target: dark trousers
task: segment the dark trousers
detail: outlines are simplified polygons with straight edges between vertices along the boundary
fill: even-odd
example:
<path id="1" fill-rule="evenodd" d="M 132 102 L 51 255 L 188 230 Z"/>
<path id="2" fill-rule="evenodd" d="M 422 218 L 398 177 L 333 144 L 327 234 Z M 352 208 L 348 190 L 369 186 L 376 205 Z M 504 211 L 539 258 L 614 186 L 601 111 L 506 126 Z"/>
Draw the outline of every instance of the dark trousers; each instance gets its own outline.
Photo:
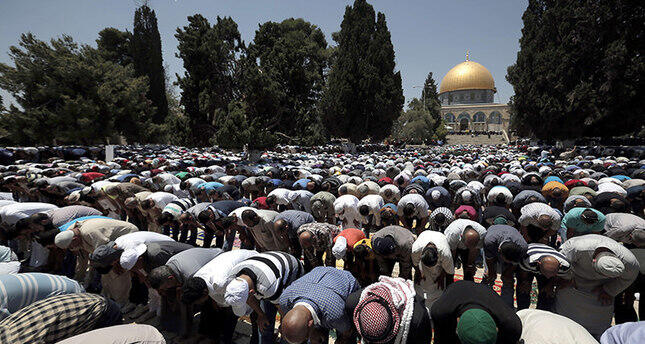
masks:
<path id="1" fill-rule="evenodd" d="M 645 275 L 639 274 L 637 278 L 632 285 L 631 285 L 624 291 L 618 295 L 615 299 L 614 307 L 616 324 L 619 324 L 627 322 L 634 322 L 638 321 L 638 316 L 634 308 L 634 304 L 635 298 L 634 294 L 638 292 L 641 295 L 645 295 Z M 641 319 L 643 319 L 645 308 L 645 300 L 639 301 L 638 314 L 640 314 Z"/>
<path id="2" fill-rule="evenodd" d="M 474 281 L 474 276 L 476 271 L 475 262 L 472 262 L 472 265 L 469 265 L 468 258 L 469 260 L 469 249 L 461 249 L 457 248 L 456 253 L 457 257 L 460 259 L 464 274 L 464 280 L 470 281 Z"/>
<path id="3" fill-rule="evenodd" d="M 122 324 L 123 320 L 122 314 L 119 305 L 115 302 L 111 300 L 106 298 L 107 305 L 106 308 L 98 320 L 94 328 L 95 329 L 117 325 Z"/>
<path id="4" fill-rule="evenodd" d="M 555 294 L 547 292 L 547 288 L 553 288 L 549 279 L 540 274 L 533 274 L 522 270 L 518 277 L 517 298 L 518 310 L 526 309 L 529 308 L 530 302 L 530 294 L 532 287 L 533 278 L 537 279 L 538 292 L 536 309 L 551 311 L 555 302 Z"/>
<path id="5" fill-rule="evenodd" d="M 203 243 L 202 247 L 206 248 L 210 248 L 211 246 L 214 235 L 214 233 L 209 231 L 205 231 L 204 234 L 203 239 Z"/>
<path id="6" fill-rule="evenodd" d="M 220 307 L 216 308 L 209 299 L 208 301 L 203 304 L 201 310 L 201 318 L 199 326 L 199 333 L 208 337 L 216 342 L 227 344 L 232 343 L 233 336 L 238 318 L 229 306 L 224 308 Z"/>
<path id="7" fill-rule="evenodd" d="M 130 292 L 129 299 L 131 303 L 138 304 L 142 304 L 144 305 L 148 303 L 148 289 L 145 284 L 140 282 L 138 278 L 133 275 L 131 279 L 132 281 L 132 286 Z"/>

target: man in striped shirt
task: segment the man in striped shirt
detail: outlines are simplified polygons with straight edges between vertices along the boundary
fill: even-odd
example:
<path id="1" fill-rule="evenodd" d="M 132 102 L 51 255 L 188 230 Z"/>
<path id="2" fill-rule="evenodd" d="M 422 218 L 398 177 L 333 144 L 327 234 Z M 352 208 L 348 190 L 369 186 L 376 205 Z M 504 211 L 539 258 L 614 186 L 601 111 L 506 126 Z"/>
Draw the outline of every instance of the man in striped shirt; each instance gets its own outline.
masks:
<path id="1" fill-rule="evenodd" d="M 55 295 L 59 295 L 84 292 L 83 287 L 77 282 L 66 277 L 42 273 L 21 273 L 19 274 L 10 274 L 0 275 L 0 320 L 33 303 L 38 301 Z"/>
<path id="2" fill-rule="evenodd" d="M 194 246 L 197 238 L 197 231 L 195 227 L 191 232 L 190 239 L 188 237 L 188 228 L 183 228 L 180 224 L 179 218 L 186 211 L 197 204 L 197 200 L 190 198 L 184 198 L 170 202 L 164 207 L 160 215 L 157 219 L 159 226 L 163 228 L 163 235 L 170 235 L 170 231 L 172 227 L 172 236 L 176 241 L 188 243 Z"/>
<path id="3" fill-rule="evenodd" d="M 554 248 L 544 244 L 536 243 L 530 243 L 528 247 L 526 255 L 519 265 L 524 272 L 521 276 L 518 287 L 519 290 L 529 290 L 534 276 L 537 280 L 538 284 L 538 294 L 537 309 L 550 310 L 555 300 L 554 288 L 560 279 L 570 279 L 572 271 L 570 263 L 564 255 Z"/>
<path id="4" fill-rule="evenodd" d="M 232 307 L 234 313 L 238 316 L 243 316 L 248 304 L 258 316 L 257 320 L 260 344 L 269 344 L 274 342 L 274 327 L 279 299 L 284 289 L 304 274 L 304 268 L 298 259 L 287 253 L 276 251 L 270 251 L 251 257 L 238 264 L 231 270 L 230 275 L 233 280 L 227 285 L 225 296 L 226 303 Z"/>

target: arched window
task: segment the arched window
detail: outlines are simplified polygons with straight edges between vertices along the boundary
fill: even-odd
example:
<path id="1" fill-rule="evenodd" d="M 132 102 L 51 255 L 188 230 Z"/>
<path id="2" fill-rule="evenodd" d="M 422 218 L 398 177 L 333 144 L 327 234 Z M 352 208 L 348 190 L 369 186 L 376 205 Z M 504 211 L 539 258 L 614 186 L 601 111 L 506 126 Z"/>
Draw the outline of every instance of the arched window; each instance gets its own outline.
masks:
<path id="1" fill-rule="evenodd" d="M 484 113 L 480 111 L 480 112 L 475 113 L 473 117 L 473 121 L 477 123 L 485 123 L 486 121 L 486 117 Z"/>
<path id="2" fill-rule="evenodd" d="M 447 123 L 453 123 L 455 122 L 455 118 L 454 114 L 450 113 L 448 113 L 444 115 L 444 121 Z"/>
<path id="3" fill-rule="evenodd" d="M 494 111 L 489 115 L 488 119 L 488 123 L 491 124 L 501 124 L 502 122 L 502 115 L 498 111 Z"/>
<path id="4" fill-rule="evenodd" d="M 463 112 L 457 117 L 457 121 L 459 122 L 463 119 L 467 119 L 468 122 L 472 121 L 470 116 L 467 112 Z"/>

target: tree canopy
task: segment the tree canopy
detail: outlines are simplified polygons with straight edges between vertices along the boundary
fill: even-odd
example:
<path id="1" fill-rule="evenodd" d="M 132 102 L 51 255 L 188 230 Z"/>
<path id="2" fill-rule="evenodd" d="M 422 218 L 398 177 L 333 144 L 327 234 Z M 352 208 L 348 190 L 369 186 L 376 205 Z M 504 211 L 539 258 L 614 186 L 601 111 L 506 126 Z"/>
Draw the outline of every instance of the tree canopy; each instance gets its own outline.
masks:
<path id="1" fill-rule="evenodd" d="M 435 81 L 433 77 L 433 73 L 429 72 L 425 81 L 424 84 L 421 96 L 422 101 L 425 108 L 433 119 L 434 125 L 432 131 L 437 138 L 441 139 L 445 139 L 446 132 L 443 127 L 443 123 L 441 115 L 441 105 Z"/>
<path id="2" fill-rule="evenodd" d="M 412 144 L 423 144 L 428 143 L 434 139 L 440 139 L 445 137 L 445 132 L 437 132 L 435 128 L 438 127 L 435 120 L 424 105 L 423 101 L 414 97 L 408 105 L 408 109 L 399 116 L 394 124 L 392 131 L 392 138 L 396 140 Z M 437 136 L 442 134 L 443 137 Z M 440 128 L 443 129 L 442 125 Z"/>
<path id="3" fill-rule="evenodd" d="M 227 113 L 230 103 L 235 100 L 239 92 L 238 78 L 239 74 L 239 54 L 245 49 L 236 23 L 229 17 L 217 17 L 217 22 L 211 26 L 208 20 L 199 14 L 188 17 L 189 24 L 182 28 L 178 28 L 175 36 L 179 42 L 177 57 L 182 58 L 185 71 L 183 76 L 177 75 L 178 83 L 181 90 L 181 103 L 184 107 L 190 131 L 190 145 L 203 146 L 209 144 L 210 138 L 215 136 L 216 131 L 215 120 L 217 116 L 221 116 Z"/>
<path id="4" fill-rule="evenodd" d="M 249 114 L 256 131 L 276 132 L 305 144 L 313 144 L 322 143 L 325 137 L 318 107 L 325 81 L 324 71 L 328 68 L 327 42 L 321 30 L 305 20 L 290 18 L 279 23 L 269 22 L 261 24 L 246 52 L 244 67 L 243 88 L 244 98 L 249 106 Z"/>
<path id="5" fill-rule="evenodd" d="M 163 122 L 168 113 L 168 102 L 166 97 L 165 74 L 163 64 L 160 35 L 158 30 L 156 14 L 154 10 L 150 9 L 147 5 L 143 5 L 135 11 L 133 33 L 130 38 L 131 46 L 132 60 L 135 72 L 137 76 L 146 76 L 149 81 L 149 90 L 147 96 L 155 107 L 152 119 L 154 123 L 159 124 Z"/>
<path id="6" fill-rule="evenodd" d="M 507 80 L 513 85 L 515 93 L 510 102 L 512 114 L 511 125 L 521 135 L 530 135 L 546 139 L 563 139 L 582 136 L 599 136 L 606 137 L 631 133 L 641 130 L 643 123 L 641 110 L 645 108 L 645 98 L 642 91 L 645 87 L 645 58 L 642 53 L 645 49 L 645 8 L 634 0 L 584 1 L 564 1 L 530 0 L 523 17 L 524 24 L 516 63 L 508 68 Z"/>
<path id="7" fill-rule="evenodd" d="M 15 99 L 19 107 L 13 105 L 2 114 L 1 127 L 4 141 L 23 145 L 65 143 L 100 143 L 109 140 L 116 141 L 121 135 L 131 142 L 146 142 L 152 107 L 145 95 L 148 90 L 146 77 L 135 77 L 133 69 L 105 60 L 97 50 L 86 45 L 78 46 L 69 35 L 54 39 L 48 43 L 37 39 L 30 33 L 21 35 L 19 46 L 11 46 L 9 55 L 15 67 L 0 63 L 0 87 L 8 91 Z"/>
<path id="8" fill-rule="evenodd" d="M 400 72 L 395 71 L 395 55 L 384 13 L 375 14 L 373 7 L 364 0 L 356 0 L 352 6 L 347 6 L 341 25 L 341 30 L 333 35 L 334 39 L 338 44 L 333 56 L 334 62 L 330 71 L 322 105 L 323 122 L 332 135 L 348 138 L 355 143 L 368 138 L 380 141 L 389 135 L 394 121 L 400 114 L 404 101 L 402 90 Z"/>

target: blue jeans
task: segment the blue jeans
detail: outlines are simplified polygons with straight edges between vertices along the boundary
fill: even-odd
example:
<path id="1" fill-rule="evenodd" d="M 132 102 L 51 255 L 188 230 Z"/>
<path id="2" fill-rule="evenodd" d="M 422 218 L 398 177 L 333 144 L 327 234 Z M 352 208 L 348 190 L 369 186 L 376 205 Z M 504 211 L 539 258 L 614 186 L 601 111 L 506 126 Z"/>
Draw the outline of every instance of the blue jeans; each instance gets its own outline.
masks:
<path id="1" fill-rule="evenodd" d="M 263 328 L 258 327 L 259 337 L 259 344 L 273 344 L 275 341 L 275 336 L 274 332 L 275 328 L 275 322 L 277 311 L 277 306 L 270 302 L 265 300 L 260 300 L 260 307 L 264 312 L 267 318 L 270 323 L 270 326 Z M 283 339 L 280 343 L 286 343 Z"/>

